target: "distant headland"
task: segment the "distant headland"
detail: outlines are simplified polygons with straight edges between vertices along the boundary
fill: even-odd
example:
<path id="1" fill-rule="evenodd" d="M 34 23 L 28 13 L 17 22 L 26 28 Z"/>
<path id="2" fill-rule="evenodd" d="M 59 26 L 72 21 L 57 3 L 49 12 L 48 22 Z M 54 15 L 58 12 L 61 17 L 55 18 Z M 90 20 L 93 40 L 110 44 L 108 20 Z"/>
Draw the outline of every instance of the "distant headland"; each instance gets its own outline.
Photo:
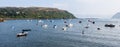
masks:
<path id="1" fill-rule="evenodd" d="M 0 18 L 7 19 L 71 19 L 76 18 L 74 15 L 69 12 L 65 10 L 61 10 L 56 8 L 52 8 L 42 7 L 0 7 Z"/>
<path id="2" fill-rule="evenodd" d="M 112 18 L 115 19 L 120 19 L 120 13 L 119 12 L 115 14 Z"/>

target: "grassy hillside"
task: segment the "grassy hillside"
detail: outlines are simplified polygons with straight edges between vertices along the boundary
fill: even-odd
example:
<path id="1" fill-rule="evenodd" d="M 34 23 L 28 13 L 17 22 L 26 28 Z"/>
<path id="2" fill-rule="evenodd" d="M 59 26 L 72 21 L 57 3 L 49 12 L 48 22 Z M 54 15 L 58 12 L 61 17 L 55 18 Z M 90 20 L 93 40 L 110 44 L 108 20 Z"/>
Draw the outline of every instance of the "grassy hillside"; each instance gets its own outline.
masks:
<path id="1" fill-rule="evenodd" d="M 74 15 L 69 12 L 65 10 L 61 10 L 56 8 L 52 8 L 38 7 L 26 7 L 28 8 L 22 7 L 1 7 L 0 10 L 0 18 L 8 18 L 13 19 L 11 18 L 16 19 L 22 19 L 26 18 L 35 19 L 59 19 L 66 18 L 66 19 L 71 18 L 75 18 L 77 17 L 73 16 Z"/>

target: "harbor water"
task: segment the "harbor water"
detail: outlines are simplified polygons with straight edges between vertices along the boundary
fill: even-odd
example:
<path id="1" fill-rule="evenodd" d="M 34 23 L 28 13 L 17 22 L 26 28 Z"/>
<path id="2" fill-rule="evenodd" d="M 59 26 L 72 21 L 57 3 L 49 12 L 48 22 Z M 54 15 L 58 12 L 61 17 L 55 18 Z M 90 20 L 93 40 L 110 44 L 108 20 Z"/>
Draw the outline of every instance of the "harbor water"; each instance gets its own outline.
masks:
<path id="1" fill-rule="evenodd" d="M 52 20 L 7 20 L 4 22 L 0 22 L 0 47 L 119 47 L 120 45 L 120 21 L 118 20 L 111 20 L 107 19 L 109 20 L 101 19 L 65 19 L 67 20 L 59 19 L 54 19 L 56 20 L 50 19 Z M 27 36 L 18 37 L 16 36 L 18 32 L 19 33 L 22 32 L 23 29 L 31 29 L 31 31 L 28 31 L 28 32 Z M 106 24 L 113 24 L 116 26 L 112 28 L 111 27 L 107 27 L 103 26 Z M 66 27 L 66 25 L 69 25 L 67 24 L 72 24 L 72 27 L 67 27 L 65 31 L 61 28 Z M 95 24 L 92 23 L 87 20 L 95 21 Z M 45 27 L 41 26 L 43 25 L 48 25 Z M 56 27 L 54 28 L 53 26 L 55 25 Z M 84 28 L 87 26 L 89 28 Z M 100 30 L 96 29 L 99 28 L 100 28 Z M 81 21 L 81 23 L 78 22 Z"/>

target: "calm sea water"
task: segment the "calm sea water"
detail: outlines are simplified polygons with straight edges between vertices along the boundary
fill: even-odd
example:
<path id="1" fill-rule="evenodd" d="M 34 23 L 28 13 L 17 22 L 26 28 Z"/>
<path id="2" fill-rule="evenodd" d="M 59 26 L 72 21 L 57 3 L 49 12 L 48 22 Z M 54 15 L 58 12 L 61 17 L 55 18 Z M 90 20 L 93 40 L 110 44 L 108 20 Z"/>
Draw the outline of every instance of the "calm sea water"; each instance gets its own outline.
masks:
<path id="1" fill-rule="evenodd" d="M 66 20 L 67 22 L 68 23 L 64 23 L 64 20 L 53 20 L 53 22 L 50 22 L 50 20 L 41 20 L 43 21 L 42 23 L 38 23 L 38 20 L 9 20 L 0 23 L 0 47 L 120 47 L 120 21 L 118 20 L 110 20 L 96 19 L 92 19 L 90 20 L 95 21 L 95 24 L 93 24 L 90 22 L 88 22 L 88 19 L 70 19 Z M 29 31 L 27 36 L 25 37 L 16 37 L 16 34 L 22 32 L 22 29 L 30 29 L 33 31 Z M 69 23 L 73 24 L 73 27 L 69 28 L 65 31 L 62 30 L 62 26 L 63 28 L 66 24 L 70 24 Z M 117 26 L 114 28 L 107 28 L 103 26 L 106 24 L 111 24 L 109 23 L 114 24 Z M 47 28 L 43 28 L 40 26 L 44 24 L 47 24 L 48 26 Z M 53 28 L 53 25 L 57 25 L 57 29 Z M 88 26 L 90 27 L 87 29 L 83 27 L 85 27 Z M 101 30 L 97 30 L 97 28 L 101 28 Z M 77 23 L 80 21 L 82 21 L 82 23 Z M 82 31 L 84 31 L 84 34 L 82 34 Z"/>

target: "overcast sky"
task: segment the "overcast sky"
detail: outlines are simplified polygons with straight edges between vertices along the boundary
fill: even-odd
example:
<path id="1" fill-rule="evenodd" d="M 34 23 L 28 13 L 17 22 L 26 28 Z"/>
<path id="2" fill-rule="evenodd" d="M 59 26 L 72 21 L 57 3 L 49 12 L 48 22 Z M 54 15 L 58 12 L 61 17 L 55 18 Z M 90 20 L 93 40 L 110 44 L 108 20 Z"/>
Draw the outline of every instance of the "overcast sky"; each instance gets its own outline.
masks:
<path id="1" fill-rule="evenodd" d="M 0 7 L 7 7 L 5 6 L 10 7 L 8 6 L 13 7 L 33 7 L 31 6 L 38 7 L 53 7 L 61 9 L 67 10 L 72 13 L 77 17 L 81 18 L 82 17 L 95 17 L 104 18 L 108 17 L 109 18 L 115 14 L 115 13 L 120 12 L 120 0 L 0 0 Z"/>

